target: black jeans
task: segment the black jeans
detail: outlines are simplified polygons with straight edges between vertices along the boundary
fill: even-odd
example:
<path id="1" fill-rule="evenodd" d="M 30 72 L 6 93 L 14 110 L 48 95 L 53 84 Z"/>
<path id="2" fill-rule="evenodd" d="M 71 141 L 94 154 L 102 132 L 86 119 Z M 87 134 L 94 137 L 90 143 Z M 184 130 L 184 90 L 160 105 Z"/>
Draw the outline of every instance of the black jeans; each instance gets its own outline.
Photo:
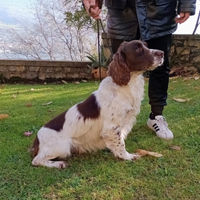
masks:
<path id="1" fill-rule="evenodd" d="M 169 79 L 169 71 L 170 73 L 169 64 L 169 56 L 171 45 L 171 40 L 172 36 L 171 34 L 145 41 L 150 49 L 156 49 L 164 51 L 164 61 L 163 65 L 150 72 L 149 83 L 149 88 L 148 92 L 149 98 L 149 102 L 151 106 L 151 111 L 157 115 L 162 115 L 162 112 L 164 108 L 167 104 L 166 99 L 167 101 L 167 94 Z M 123 41 L 124 40 L 121 40 L 111 39 L 111 46 L 114 54 L 116 52 L 119 46 Z"/>

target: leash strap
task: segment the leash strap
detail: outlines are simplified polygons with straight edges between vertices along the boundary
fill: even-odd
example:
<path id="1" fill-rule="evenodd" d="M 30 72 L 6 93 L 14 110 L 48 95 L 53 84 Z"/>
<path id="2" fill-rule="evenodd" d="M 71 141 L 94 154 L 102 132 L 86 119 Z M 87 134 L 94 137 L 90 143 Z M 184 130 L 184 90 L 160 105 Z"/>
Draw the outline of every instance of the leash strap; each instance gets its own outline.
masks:
<path id="1" fill-rule="evenodd" d="M 113 56 L 113 52 L 110 44 L 109 45 L 109 41 L 107 37 L 107 33 L 106 33 L 101 20 L 100 18 L 101 29 L 102 27 L 103 32 L 105 35 L 106 40 L 107 44 L 108 47 L 111 53 L 111 56 Z"/>
<path id="2" fill-rule="evenodd" d="M 99 77 L 101 83 L 101 60 L 100 47 L 100 34 L 99 21 L 101 21 L 99 18 L 97 21 L 97 28 L 98 32 L 97 30 L 98 34 L 98 51 L 99 65 Z"/>
<path id="3" fill-rule="evenodd" d="M 102 23 L 101 19 L 97 19 L 97 32 L 98 36 L 97 34 L 98 40 L 98 50 L 99 66 L 99 78 L 101 83 L 101 56 L 100 41 L 100 31 L 99 22 L 100 24 L 102 29 L 104 34 L 105 34 L 107 45 L 111 53 L 111 56 L 113 56 L 113 53 L 111 47 L 109 43 L 109 41 L 106 34 L 105 30 Z M 99 0 L 98 3 L 98 4 L 101 9 L 103 1 L 101 0 Z M 92 6 L 90 6 L 89 11 L 90 14 L 91 12 L 91 10 Z M 82 0 L 83 5 L 84 7 L 84 4 Z"/>
<path id="4" fill-rule="evenodd" d="M 97 19 L 97 23 L 98 37 L 98 50 L 99 64 L 99 73 L 100 77 L 99 75 L 100 79 L 100 83 L 101 81 L 101 56 L 100 41 L 100 31 L 99 22 L 100 24 L 102 29 L 104 34 L 105 34 L 105 38 L 106 38 L 107 45 L 111 53 L 111 56 L 113 56 L 113 53 L 111 47 L 109 43 L 109 41 L 106 34 L 105 30 L 102 23 L 101 19 Z"/>

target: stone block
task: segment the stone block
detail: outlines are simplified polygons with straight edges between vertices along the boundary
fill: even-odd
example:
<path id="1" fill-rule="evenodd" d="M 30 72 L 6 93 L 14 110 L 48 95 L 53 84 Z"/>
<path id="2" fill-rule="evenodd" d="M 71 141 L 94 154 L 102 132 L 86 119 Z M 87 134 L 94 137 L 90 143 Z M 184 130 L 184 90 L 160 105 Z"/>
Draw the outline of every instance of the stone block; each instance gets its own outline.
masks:
<path id="1" fill-rule="evenodd" d="M 13 77 L 20 77 L 22 75 L 18 72 L 16 72 L 12 73 L 14 72 L 10 72 L 10 78 Z"/>
<path id="2" fill-rule="evenodd" d="M 55 70 L 55 72 L 62 72 L 63 70 L 63 68 L 61 67 L 56 67 Z"/>
<path id="3" fill-rule="evenodd" d="M 56 73 L 55 74 L 55 78 L 58 79 L 62 78 L 66 78 L 66 75 L 64 73 L 60 72 Z"/>
<path id="4" fill-rule="evenodd" d="M 184 67 L 185 72 L 186 71 L 190 71 L 194 73 L 197 72 L 198 69 L 193 66 L 186 66 L 188 67 Z"/>
<path id="5" fill-rule="evenodd" d="M 184 47 L 184 41 L 180 41 L 178 39 L 175 43 L 175 46 L 178 47 Z"/>
<path id="6" fill-rule="evenodd" d="M 200 44 L 199 45 L 200 41 L 198 41 L 198 42 L 193 40 L 189 42 L 189 46 L 194 47 L 198 47 Z"/>
<path id="7" fill-rule="evenodd" d="M 74 79 L 79 78 L 79 74 L 75 73 L 71 74 L 68 74 L 68 78 L 69 77 Z"/>
<path id="8" fill-rule="evenodd" d="M 46 73 L 54 72 L 53 71 L 53 67 L 49 67 L 46 69 Z"/>
<path id="9" fill-rule="evenodd" d="M 71 68 L 63 68 L 64 72 L 69 73 L 71 72 Z"/>
<path id="10" fill-rule="evenodd" d="M 191 51 L 192 55 L 194 53 L 195 55 L 196 53 L 200 55 L 200 49 L 196 48 L 192 48 Z"/>
<path id="11" fill-rule="evenodd" d="M 8 70 L 11 72 L 17 72 L 17 70 L 18 66 L 8 66 Z"/>
<path id="12" fill-rule="evenodd" d="M 22 72 L 26 70 L 26 67 L 24 66 L 17 66 L 17 70 L 18 72 Z"/>
<path id="13" fill-rule="evenodd" d="M 38 77 L 38 76 L 37 72 L 27 72 L 24 77 L 24 78 L 29 79 L 34 79 Z"/>
<path id="14" fill-rule="evenodd" d="M 8 68 L 5 66 L 0 66 L 0 72 L 4 72 L 8 71 Z"/>
<path id="15" fill-rule="evenodd" d="M 194 57 L 193 60 L 195 62 L 200 62 L 200 56 L 196 56 L 198 57 Z"/>
<path id="16" fill-rule="evenodd" d="M 38 72 L 40 68 L 41 67 L 33 66 L 29 66 L 29 71 L 32 72 Z"/>
<path id="17" fill-rule="evenodd" d="M 190 50 L 191 49 L 187 48 L 180 54 L 185 55 L 190 54 Z M 176 49 L 177 53 L 179 53 L 184 49 L 181 47 L 177 47 Z"/>
<path id="18" fill-rule="evenodd" d="M 183 57 L 183 53 L 181 57 L 180 55 L 179 58 L 181 61 L 189 61 L 190 60 L 190 56 L 188 55 L 184 55 Z"/>
<path id="19" fill-rule="evenodd" d="M 40 80 L 45 80 L 46 76 L 46 73 L 44 73 L 40 71 L 39 75 L 38 76 Z"/>

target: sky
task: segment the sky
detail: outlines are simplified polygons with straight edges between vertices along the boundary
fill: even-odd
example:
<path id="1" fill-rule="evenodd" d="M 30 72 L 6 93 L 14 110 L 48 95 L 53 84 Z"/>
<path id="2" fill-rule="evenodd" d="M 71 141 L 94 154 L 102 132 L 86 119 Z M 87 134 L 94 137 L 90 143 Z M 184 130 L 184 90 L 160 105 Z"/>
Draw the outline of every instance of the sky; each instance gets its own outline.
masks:
<path id="1" fill-rule="evenodd" d="M 0 0 L 0 27 L 5 26 L 5 24 L 15 24 L 15 19 L 21 18 L 25 18 L 30 15 L 29 14 L 28 6 L 35 0 Z M 197 16 L 198 12 L 199 14 L 200 0 L 197 0 L 197 7 L 196 14 L 195 16 L 191 16 L 186 22 L 180 25 L 178 25 L 178 28 L 175 34 L 192 34 L 193 31 L 196 23 Z M 200 24 L 196 32 L 196 33 L 200 34 Z"/>
<path id="2" fill-rule="evenodd" d="M 2 23 L 9 24 L 15 24 L 16 22 L 15 20 L 20 18 L 24 18 L 29 14 L 28 10 L 28 6 L 31 2 L 31 0 L 0 0 L 0 24 L 4 24 Z"/>

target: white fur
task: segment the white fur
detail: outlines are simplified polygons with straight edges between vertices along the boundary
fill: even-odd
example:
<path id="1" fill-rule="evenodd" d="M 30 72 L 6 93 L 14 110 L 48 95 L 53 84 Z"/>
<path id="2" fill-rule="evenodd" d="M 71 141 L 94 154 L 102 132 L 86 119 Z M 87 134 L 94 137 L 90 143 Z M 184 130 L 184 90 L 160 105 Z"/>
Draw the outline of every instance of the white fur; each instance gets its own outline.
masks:
<path id="1" fill-rule="evenodd" d="M 133 160 L 139 157 L 137 154 L 129 154 L 125 149 L 124 140 L 136 122 L 136 116 L 140 111 L 140 107 L 144 91 L 144 81 L 142 75 L 138 75 L 135 71 L 131 75 L 131 79 L 126 86 L 120 86 L 114 83 L 110 76 L 104 79 L 101 83 L 98 90 L 93 93 L 95 96 L 100 108 L 100 117 L 97 119 L 88 119 L 84 122 L 83 118 L 79 119 L 77 118 L 81 115 L 77 109 L 77 105 L 75 105 L 69 109 L 65 116 L 65 122 L 63 128 L 60 132 L 44 127 L 40 129 L 37 136 L 40 142 L 38 155 L 33 159 L 32 164 L 35 165 L 41 165 L 51 167 L 63 168 L 66 166 L 64 162 L 60 161 L 53 162 L 49 160 L 59 157 L 60 158 L 65 158 L 71 155 L 71 149 L 74 148 L 80 153 L 88 151 L 93 151 L 107 147 L 113 152 L 116 157 L 128 160 Z"/>

